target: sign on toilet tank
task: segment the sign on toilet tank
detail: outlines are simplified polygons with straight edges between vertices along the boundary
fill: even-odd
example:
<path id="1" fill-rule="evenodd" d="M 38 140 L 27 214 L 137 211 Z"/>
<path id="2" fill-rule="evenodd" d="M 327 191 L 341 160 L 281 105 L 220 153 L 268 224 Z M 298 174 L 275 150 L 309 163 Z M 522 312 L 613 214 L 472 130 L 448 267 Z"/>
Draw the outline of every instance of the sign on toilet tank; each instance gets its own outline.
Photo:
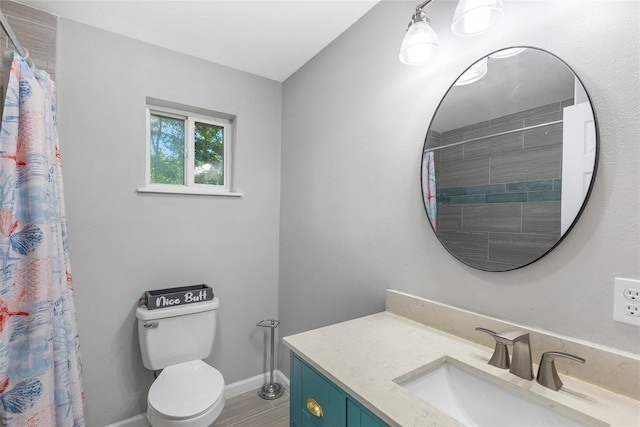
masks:
<path id="1" fill-rule="evenodd" d="M 147 309 L 152 310 L 162 308 L 173 307 L 186 304 L 198 302 L 208 301 L 213 299 L 213 289 L 209 286 L 204 284 L 179 287 L 145 291 L 147 302 Z"/>

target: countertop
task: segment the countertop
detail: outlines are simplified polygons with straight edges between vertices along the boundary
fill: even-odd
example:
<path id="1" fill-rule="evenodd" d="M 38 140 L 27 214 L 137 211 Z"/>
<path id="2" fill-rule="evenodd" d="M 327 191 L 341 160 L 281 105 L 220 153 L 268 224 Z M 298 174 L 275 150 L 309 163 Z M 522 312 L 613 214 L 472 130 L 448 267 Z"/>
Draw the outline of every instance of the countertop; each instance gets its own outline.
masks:
<path id="1" fill-rule="evenodd" d="M 553 406 L 581 420 L 587 425 L 640 426 L 640 401 L 604 389 L 583 381 L 561 374 L 564 385 L 560 391 L 550 390 L 533 381 L 522 380 L 507 371 L 486 364 L 493 353 L 491 349 L 386 311 L 372 315 L 285 337 L 283 341 L 290 349 L 390 425 L 405 427 L 462 426 L 459 422 L 404 389 L 397 383 L 429 368 L 446 356 L 473 367 L 482 373 L 502 379 L 508 388 L 520 388 L 532 393 L 533 398 L 542 402 L 556 402 Z M 534 374 L 538 370 L 534 364 Z"/>

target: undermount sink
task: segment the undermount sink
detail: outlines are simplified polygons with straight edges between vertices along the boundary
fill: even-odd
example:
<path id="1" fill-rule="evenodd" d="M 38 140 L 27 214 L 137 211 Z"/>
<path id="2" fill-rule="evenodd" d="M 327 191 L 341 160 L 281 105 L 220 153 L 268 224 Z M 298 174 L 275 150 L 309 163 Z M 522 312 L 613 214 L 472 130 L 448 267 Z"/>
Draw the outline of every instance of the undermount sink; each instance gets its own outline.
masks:
<path id="1" fill-rule="evenodd" d="M 467 426 L 489 427 L 504 426 L 512 427 L 525 426 L 564 426 L 606 425 L 576 412 L 576 418 L 562 412 L 552 406 L 553 402 L 543 403 L 544 399 L 538 396 L 539 401 L 534 400 L 534 395 L 526 391 L 508 388 L 497 381 L 489 380 L 489 375 L 463 363 L 449 358 L 442 358 L 430 369 L 396 382 L 411 393 L 444 412 Z"/>

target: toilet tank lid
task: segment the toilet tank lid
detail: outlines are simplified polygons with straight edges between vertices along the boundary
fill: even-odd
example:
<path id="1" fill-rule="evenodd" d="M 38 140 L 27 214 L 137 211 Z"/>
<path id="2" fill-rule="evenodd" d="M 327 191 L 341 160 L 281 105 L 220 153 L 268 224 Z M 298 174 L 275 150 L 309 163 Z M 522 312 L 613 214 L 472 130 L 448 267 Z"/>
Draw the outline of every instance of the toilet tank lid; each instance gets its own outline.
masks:
<path id="1" fill-rule="evenodd" d="M 136 317 L 141 320 L 151 320 L 197 313 L 200 312 L 214 310 L 219 307 L 219 301 L 218 297 L 214 297 L 212 300 L 201 302 L 185 304 L 173 307 L 162 308 L 153 310 L 149 310 L 146 306 L 139 306 L 136 310 Z"/>

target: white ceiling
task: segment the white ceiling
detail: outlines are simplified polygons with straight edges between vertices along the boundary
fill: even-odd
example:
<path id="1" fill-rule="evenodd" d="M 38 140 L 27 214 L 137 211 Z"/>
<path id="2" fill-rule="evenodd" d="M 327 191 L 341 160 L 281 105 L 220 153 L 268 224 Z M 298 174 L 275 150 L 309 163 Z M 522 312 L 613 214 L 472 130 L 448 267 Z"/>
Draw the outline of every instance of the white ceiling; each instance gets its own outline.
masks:
<path id="1" fill-rule="evenodd" d="M 380 1 L 378 0 L 288 0 L 284 1 L 268 0 L 95 0 L 14 0 L 20 3 L 78 22 L 194 56 L 281 82 L 287 78 L 330 43 Z"/>

